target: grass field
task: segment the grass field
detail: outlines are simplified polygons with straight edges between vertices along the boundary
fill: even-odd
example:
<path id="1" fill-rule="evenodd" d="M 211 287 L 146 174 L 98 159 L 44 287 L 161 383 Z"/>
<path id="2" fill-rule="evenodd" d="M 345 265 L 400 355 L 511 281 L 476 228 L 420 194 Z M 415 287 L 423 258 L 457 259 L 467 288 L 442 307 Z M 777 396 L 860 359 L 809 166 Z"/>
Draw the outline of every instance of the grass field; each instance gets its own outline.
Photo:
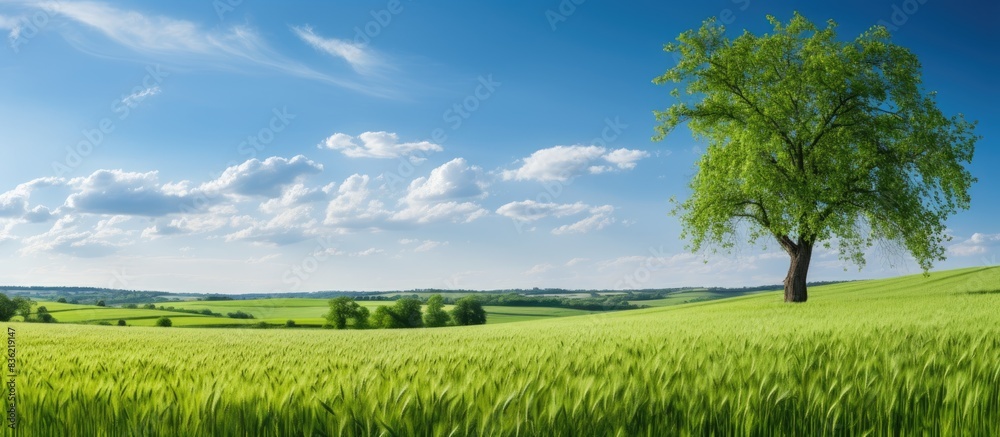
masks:
<path id="1" fill-rule="evenodd" d="M 668 307 L 472 327 L 394 331 L 240 330 L 115 327 L 9 323 L 17 332 L 17 411 L 21 435 L 330 435 L 853 435 L 1000 435 L 1000 269 L 982 268 L 812 288 L 808 304 L 784 305 L 778 292 Z"/>
<path id="2" fill-rule="evenodd" d="M 217 317 L 160 310 L 131 309 L 45 302 L 39 302 L 38 306 L 45 306 L 60 323 L 96 323 L 104 321 L 114 324 L 121 319 L 131 326 L 154 326 L 159 317 L 169 317 L 175 327 L 213 327 L 253 325 L 263 321 L 272 325 L 284 325 L 287 320 L 294 320 L 298 326 L 320 327 L 325 323 L 323 316 L 329 308 L 327 299 L 312 299 L 291 298 L 287 299 L 272 299 L 217 301 L 169 302 L 158 304 L 182 309 L 201 310 L 206 309 L 225 315 L 230 312 L 241 311 L 255 315 L 255 319 L 235 319 L 227 317 Z M 487 324 L 493 324 L 558 317 L 593 314 L 594 312 L 570 309 L 555 308 L 487 306 Z M 372 310 L 381 305 L 392 305 L 393 302 L 379 301 L 359 301 L 360 304 Z"/>

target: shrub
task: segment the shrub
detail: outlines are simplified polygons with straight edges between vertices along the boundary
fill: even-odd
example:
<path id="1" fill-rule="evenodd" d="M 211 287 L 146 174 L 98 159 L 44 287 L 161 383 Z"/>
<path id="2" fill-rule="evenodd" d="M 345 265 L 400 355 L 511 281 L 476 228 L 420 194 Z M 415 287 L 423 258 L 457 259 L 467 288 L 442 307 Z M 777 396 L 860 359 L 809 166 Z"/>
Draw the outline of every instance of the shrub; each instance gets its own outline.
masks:
<path id="1" fill-rule="evenodd" d="M 294 320 L 288 320 L 287 322 L 286 320 L 285 326 L 289 328 L 293 328 L 297 326 Z"/>
<path id="2" fill-rule="evenodd" d="M 127 326 L 127 322 L 125 320 L 121 319 L 119 319 L 117 323 L 118 326 Z"/>
<path id="3" fill-rule="evenodd" d="M 156 322 L 156 326 L 163 327 L 170 327 L 172 326 L 172 322 L 170 318 L 166 317 L 160 317 Z"/>
<path id="4" fill-rule="evenodd" d="M 228 317 L 236 319 L 254 319 L 255 317 L 251 314 L 241 311 L 235 311 L 237 312 L 227 313 Z"/>

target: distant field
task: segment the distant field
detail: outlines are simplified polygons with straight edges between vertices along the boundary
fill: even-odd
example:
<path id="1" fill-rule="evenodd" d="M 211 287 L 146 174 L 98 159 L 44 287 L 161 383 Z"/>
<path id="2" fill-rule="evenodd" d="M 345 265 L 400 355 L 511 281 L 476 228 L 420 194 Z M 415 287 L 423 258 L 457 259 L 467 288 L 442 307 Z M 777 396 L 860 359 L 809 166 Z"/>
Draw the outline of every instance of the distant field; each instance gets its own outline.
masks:
<path id="1" fill-rule="evenodd" d="M 250 430 L 257 435 L 621 435 L 941 435 L 1000 436 L 1000 268 L 981 268 L 811 288 L 808 304 L 783 304 L 780 291 L 667 307 L 484 326 L 387 331 L 186 329 L 9 323 L 17 332 L 19 418 L 22 435 L 243 435 Z"/>
<path id="2" fill-rule="evenodd" d="M 237 319 L 226 317 L 216 317 L 162 310 L 132 309 L 56 303 L 52 302 L 39 302 L 39 306 L 45 306 L 60 323 L 95 323 L 105 321 L 115 324 L 120 318 L 133 326 L 154 326 L 159 317 L 169 317 L 176 327 L 213 327 L 252 325 L 262 322 L 274 325 L 284 325 L 287 320 L 294 320 L 297 325 L 318 327 L 325 323 L 323 316 L 328 310 L 328 299 L 287 298 L 283 299 L 271 299 L 216 301 L 166 302 L 156 304 L 179 309 L 200 310 L 207 309 L 224 316 L 231 312 L 241 311 L 254 315 L 255 319 Z M 579 310 L 558 308 L 486 306 L 488 324 L 493 324 L 591 314 L 595 312 Z M 371 310 L 383 305 L 393 305 L 392 301 L 357 301 Z"/>
<path id="3" fill-rule="evenodd" d="M 631 301 L 630 303 L 641 306 L 659 307 L 711 300 L 729 298 L 758 293 L 761 292 L 755 292 L 741 293 L 732 291 L 724 292 L 714 292 L 706 290 L 693 290 L 689 291 L 682 291 L 672 294 L 667 298 L 651 300 L 639 300 Z"/>

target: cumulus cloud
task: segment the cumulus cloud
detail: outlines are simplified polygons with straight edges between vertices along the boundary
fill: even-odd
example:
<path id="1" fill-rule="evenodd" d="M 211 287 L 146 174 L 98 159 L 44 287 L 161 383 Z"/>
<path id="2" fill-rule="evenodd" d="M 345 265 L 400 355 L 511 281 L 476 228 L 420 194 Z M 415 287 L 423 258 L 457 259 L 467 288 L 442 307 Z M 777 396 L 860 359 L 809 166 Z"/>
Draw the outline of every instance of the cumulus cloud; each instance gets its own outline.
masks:
<path id="1" fill-rule="evenodd" d="M 350 41 L 333 38 L 326 38 L 316 34 L 309 25 L 299 27 L 293 26 L 292 31 L 302 40 L 315 49 L 331 56 L 345 60 L 354 70 L 363 73 L 367 72 L 380 63 L 376 55 L 364 46 Z"/>
<path id="2" fill-rule="evenodd" d="M 335 188 L 335 184 L 332 183 L 321 188 L 309 188 L 302 184 L 296 184 L 286 188 L 280 197 L 270 199 L 261 204 L 259 208 L 262 212 L 273 214 L 289 208 L 316 202 L 327 200 Z"/>
<path id="3" fill-rule="evenodd" d="M 263 161 L 256 159 L 251 159 L 241 164 L 227 168 L 219 178 L 203 185 L 200 189 L 207 192 L 216 192 L 229 193 L 244 196 L 255 196 L 273 198 L 281 196 L 284 188 L 311 174 L 317 174 L 323 172 L 323 166 L 301 155 L 289 159 L 278 157 L 270 157 Z"/>
<path id="4" fill-rule="evenodd" d="M 648 152 L 638 150 L 620 149 L 609 152 L 604 147 L 575 145 L 576 146 L 559 146 L 538 150 L 523 160 L 520 168 L 503 171 L 500 176 L 505 180 L 566 181 L 585 173 L 597 174 L 617 170 L 632 170 L 638 161 L 650 156 Z"/>
<path id="5" fill-rule="evenodd" d="M 615 220 L 612 216 L 614 208 L 609 205 L 593 208 L 588 212 L 592 215 L 575 223 L 561 226 L 552 230 L 552 233 L 557 235 L 572 234 L 578 234 L 587 233 L 600 230 L 613 223 Z"/>
<path id="6" fill-rule="evenodd" d="M 462 201 L 462 199 L 485 196 L 485 183 L 480 180 L 481 168 L 469 166 L 463 158 L 457 158 L 432 170 L 430 176 L 416 179 L 409 186 L 405 197 L 399 202 L 406 206 L 392 216 L 395 221 L 425 223 L 437 221 L 450 221 L 458 223 L 468 223 L 489 214 L 486 210 L 476 203 Z"/>
<path id="7" fill-rule="evenodd" d="M 408 188 L 407 200 L 411 202 L 429 202 L 481 197 L 485 195 L 486 183 L 482 181 L 482 171 L 479 167 L 469 166 L 463 158 L 457 158 L 434 169 L 428 177 L 421 177 L 412 181 Z"/>
<path id="8" fill-rule="evenodd" d="M 33 218 L 37 218 L 38 210 L 38 206 L 33 210 L 29 210 L 29 201 L 33 192 L 42 188 L 65 185 L 65 180 L 53 177 L 48 177 L 44 178 L 39 178 L 17 185 L 14 189 L 0 194 L 0 218 L 15 218 L 24 217 L 26 220 L 34 222 Z"/>
<path id="9" fill-rule="evenodd" d="M 441 146 L 427 141 L 415 142 L 400 142 L 397 134 L 386 132 L 366 132 L 356 137 L 341 133 L 335 133 L 321 143 L 318 148 L 339 151 L 344 155 L 353 158 L 370 158 L 389 159 L 418 154 L 425 155 L 432 152 L 439 152 L 443 150 Z"/>
<path id="10" fill-rule="evenodd" d="M 975 233 L 967 240 L 951 245 L 948 249 L 949 253 L 956 256 L 968 256 L 981 255 L 987 253 L 991 248 L 1000 246 L 1000 234 L 991 234 Z"/>
<path id="11" fill-rule="evenodd" d="M 335 196 L 328 205 L 326 211 L 325 224 L 346 228 L 378 228 L 390 213 L 380 200 L 373 198 L 371 191 L 368 187 L 370 180 L 368 175 L 354 174 L 346 179 L 338 188 Z"/>
<path id="12" fill-rule="evenodd" d="M 108 256 L 117 252 L 122 248 L 133 244 L 135 231 L 126 230 L 120 227 L 132 218 L 127 216 L 113 216 L 99 221 L 92 228 L 84 225 L 79 217 L 68 215 L 59 219 L 48 232 L 38 235 L 26 238 L 21 253 L 26 255 L 46 253 L 59 254 L 88 258 Z"/>
<path id="13" fill-rule="evenodd" d="M 206 206 L 209 200 L 186 190 L 184 184 L 167 184 L 161 185 L 158 181 L 158 171 L 143 173 L 127 172 L 120 170 L 99 170 L 86 177 L 73 179 L 68 184 L 78 191 L 67 198 L 66 205 L 71 210 L 82 213 L 157 217 L 175 213 L 198 210 Z"/>
<path id="14" fill-rule="evenodd" d="M 249 226 L 225 236 L 225 241 L 229 242 L 236 241 L 246 241 L 261 244 L 281 246 L 300 242 L 309 238 L 315 233 L 317 220 L 312 217 L 312 209 L 307 206 L 300 206 L 295 208 L 287 209 L 267 220 L 260 220 L 252 219 Z"/>

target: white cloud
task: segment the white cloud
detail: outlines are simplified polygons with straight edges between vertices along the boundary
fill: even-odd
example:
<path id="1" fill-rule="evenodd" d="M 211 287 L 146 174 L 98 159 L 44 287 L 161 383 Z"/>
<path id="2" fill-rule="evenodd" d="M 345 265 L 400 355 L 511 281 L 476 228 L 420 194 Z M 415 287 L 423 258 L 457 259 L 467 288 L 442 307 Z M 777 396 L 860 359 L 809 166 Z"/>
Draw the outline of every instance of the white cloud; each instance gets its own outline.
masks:
<path id="1" fill-rule="evenodd" d="M 560 226 L 552 230 L 552 234 L 559 235 L 578 233 L 585 233 L 600 230 L 615 222 L 613 217 L 614 207 L 609 205 L 595 207 L 579 202 L 572 204 L 540 203 L 531 200 L 507 203 L 498 209 L 496 213 L 519 222 L 530 222 L 552 217 L 565 217 L 588 212 L 590 216 L 572 224 Z"/>
<path id="2" fill-rule="evenodd" d="M 591 207 L 581 202 L 570 204 L 542 203 L 531 200 L 510 202 L 498 208 L 496 212 L 501 215 L 515 220 L 524 221 L 534 221 L 549 217 L 563 217 L 578 214 L 589 210 Z"/>
<path id="3" fill-rule="evenodd" d="M 80 213 L 119 215 L 130 215 L 156 217 L 177 213 L 196 211 L 208 206 L 211 200 L 185 190 L 186 183 L 160 185 L 158 181 L 158 172 L 154 171 L 145 173 L 125 172 L 121 170 L 97 170 L 91 176 L 73 179 L 68 184 L 77 191 L 66 199 L 66 207 Z"/>
<path id="4" fill-rule="evenodd" d="M 638 161 L 650 157 L 649 152 L 638 150 L 631 150 L 622 148 L 613 151 L 603 156 L 605 160 L 615 165 L 620 169 L 625 170 L 630 170 L 636 167 Z"/>
<path id="5" fill-rule="evenodd" d="M 365 257 L 374 255 L 383 254 L 385 251 L 382 249 L 373 248 L 369 248 L 369 249 L 351 254 L 351 256 L 356 257 Z"/>
<path id="6" fill-rule="evenodd" d="M 469 223 L 487 215 L 489 213 L 477 204 L 470 202 L 440 202 L 442 203 L 414 204 L 409 205 L 404 209 L 395 213 L 392 218 L 396 221 L 418 223 L 422 224 L 440 221 L 450 221 L 456 223 Z"/>
<path id="7" fill-rule="evenodd" d="M 350 41 L 333 38 L 325 38 L 316 34 L 310 26 L 306 25 L 301 27 L 292 27 L 293 32 L 301 39 L 315 49 L 330 55 L 334 57 L 342 59 L 349 63 L 354 70 L 363 73 L 367 72 L 380 63 L 378 59 L 370 50 L 363 46 Z"/>
<path id="8" fill-rule="evenodd" d="M 270 199 L 261 204 L 259 208 L 262 212 L 273 214 L 292 207 L 327 200 L 330 194 L 335 188 L 335 184 L 331 183 L 321 188 L 308 188 L 303 184 L 297 184 L 287 187 L 280 197 Z"/>
<path id="9" fill-rule="evenodd" d="M 370 181 L 369 175 L 354 174 L 346 179 L 339 187 L 335 198 L 329 203 L 326 211 L 325 224 L 346 228 L 379 228 L 390 212 L 386 210 L 382 202 L 371 198 L 371 191 L 367 188 Z"/>
<path id="10" fill-rule="evenodd" d="M 203 185 L 200 190 L 210 192 L 230 193 L 242 196 L 259 196 L 274 198 L 281 196 L 284 188 L 311 174 L 317 174 L 323 171 L 324 166 L 299 155 L 289 159 L 278 157 L 270 157 L 263 161 L 251 159 L 239 165 L 227 168 L 219 178 Z"/>
<path id="11" fill-rule="evenodd" d="M 534 266 L 528 270 L 524 272 L 527 275 L 536 275 L 544 273 L 554 269 L 554 265 L 546 263 L 544 264 L 538 264 Z"/>
<path id="12" fill-rule="evenodd" d="M 300 206 L 295 208 L 287 209 L 267 220 L 250 219 L 250 225 L 240 230 L 229 234 L 224 237 L 226 242 L 245 241 L 260 244 L 279 246 L 297 243 L 306 240 L 314 235 L 318 221 L 312 217 L 312 209 L 307 206 Z"/>
<path id="13" fill-rule="evenodd" d="M 61 0 L 35 3 L 31 5 L 51 12 L 96 31 L 119 46 L 154 60 L 180 66 L 218 68 L 236 71 L 246 70 L 247 65 L 278 71 L 299 77 L 316 80 L 359 91 L 380 95 L 382 91 L 348 80 L 322 73 L 277 53 L 263 41 L 257 31 L 243 24 L 226 28 L 206 29 L 193 22 L 164 16 L 147 15 L 137 11 L 120 9 L 103 2 Z M 84 51 L 104 56 L 129 57 L 125 53 L 116 52 L 114 48 L 68 26 L 52 27 L 62 32 L 64 36 Z"/>
<path id="14" fill-rule="evenodd" d="M 133 108 L 137 106 L 148 97 L 154 96 L 160 94 L 161 90 L 160 86 L 153 86 L 135 92 L 121 99 L 121 102 L 126 105 Z"/>
<path id="15" fill-rule="evenodd" d="M 110 217 L 99 221 L 90 229 L 82 224 L 80 217 L 68 215 L 57 220 L 47 233 L 25 238 L 21 253 L 26 255 L 47 253 L 60 254 L 86 258 L 107 256 L 115 253 L 123 247 L 133 244 L 135 231 L 127 231 L 120 227 L 132 218 L 120 215 Z"/>
<path id="16" fill-rule="evenodd" d="M 400 143 L 397 133 L 381 132 L 365 132 L 356 137 L 341 133 L 336 133 L 327 138 L 319 147 L 340 152 L 346 156 L 354 158 L 372 158 L 389 159 L 418 154 L 426 154 L 432 152 L 439 152 L 444 149 L 439 145 L 425 141 L 418 142 Z"/>
<path id="17" fill-rule="evenodd" d="M 429 177 L 421 177 L 412 181 L 408 188 L 407 200 L 411 202 L 424 202 L 461 199 L 484 196 L 486 184 L 482 180 L 482 171 L 479 167 L 469 166 L 463 158 L 457 158 L 432 170 Z"/>
<path id="18" fill-rule="evenodd" d="M 502 171 L 501 175 L 504 180 L 566 181 L 585 173 L 598 174 L 616 170 L 631 170 L 636 166 L 636 162 L 650 156 L 648 152 L 621 148 L 608 153 L 604 147 L 575 145 L 576 146 L 559 146 L 538 150 L 522 160 L 522 165 L 519 169 Z M 613 164 L 613 167 L 603 164 Z"/>
<path id="19" fill-rule="evenodd" d="M 570 225 L 564 225 L 552 230 L 552 234 L 560 235 L 578 233 L 587 233 L 600 230 L 613 223 L 615 220 L 612 216 L 614 209 L 610 204 L 605 206 L 597 207 L 590 210 L 591 216 Z"/>
<path id="20" fill-rule="evenodd" d="M 4 30 L 9 31 L 8 35 L 8 39 L 12 46 L 19 37 L 22 30 L 21 20 L 18 18 L 0 15 L 0 30 Z"/>
<path id="21" fill-rule="evenodd" d="M 572 267 L 581 264 L 590 260 L 589 258 L 574 258 L 570 260 L 564 264 L 569 267 Z"/>
<path id="22" fill-rule="evenodd" d="M 411 239 L 401 239 L 398 243 L 404 246 L 416 246 L 413 250 L 413 252 L 427 252 L 442 246 L 446 246 L 450 243 L 446 241 L 425 240 Z"/>
<path id="23" fill-rule="evenodd" d="M 413 250 L 413 252 L 428 252 L 433 250 L 439 247 L 446 246 L 450 243 L 445 241 L 445 242 L 430 240 L 426 240 L 417 245 Z"/>
<path id="24" fill-rule="evenodd" d="M 994 247 L 1000 246 L 1000 234 L 991 234 L 975 233 L 968 239 L 962 242 L 951 245 L 948 249 L 949 253 L 956 256 L 971 256 L 984 254 Z"/>

